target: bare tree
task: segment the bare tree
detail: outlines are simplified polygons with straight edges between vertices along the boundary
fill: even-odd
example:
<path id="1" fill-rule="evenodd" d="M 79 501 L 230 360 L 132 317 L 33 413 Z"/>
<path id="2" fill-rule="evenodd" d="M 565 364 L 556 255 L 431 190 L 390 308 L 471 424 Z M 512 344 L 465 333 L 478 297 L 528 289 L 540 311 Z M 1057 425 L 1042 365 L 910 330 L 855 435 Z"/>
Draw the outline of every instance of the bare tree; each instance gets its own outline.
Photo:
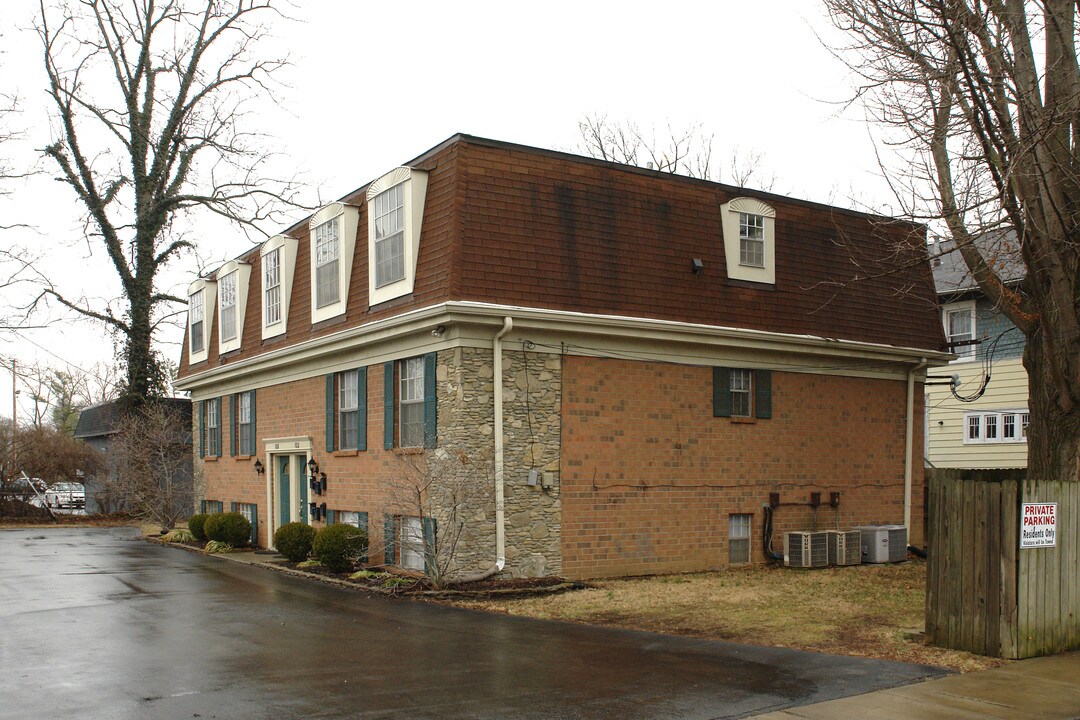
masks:
<path id="1" fill-rule="evenodd" d="M 248 129 L 247 103 L 256 97 L 269 97 L 273 75 L 286 61 L 260 55 L 269 21 L 280 16 L 270 0 L 82 0 L 47 5 L 43 0 L 37 30 L 41 39 L 50 100 L 56 122 L 55 139 L 43 150 L 84 210 L 87 242 L 105 251 L 124 292 L 120 303 L 103 303 L 65 295 L 42 275 L 46 287 L 38 302 L 53 299 L 69 309 L 105 324 L 123 338 L 126 394 L 139 399 L 161 393 L 165 383 L 161 360 L 152 347 L 155 330 L 178 315 L 175 305 L 186 301 L 158 287 L 159 272 L 194 245 L 176 226 L 177 217 L 202 209 L 255 229 L 264 220 L 279 221 L 278 213 L 295 200 L 295 184 L 263 175 L 267 154 L 261 150 L 258 136 Z"/>
<path id="2" fill-rule="evenodd" d="M 176 405 L 167 401 L 150 401 L 125 414 L 116 426 L 110 449 L 111 471 L 97 478 L 103 496 L 109 504 L 124 508 L 135 516 L 160 525 L 162 529 L 171 529 L 179 519 L 189 513 L 193 503 L 191 478 L 185 470 L 191 458 L 191 434 L 190 417 L 181 412 Z"/>
<path id="3" fill-rule="evenodd" d="M 1077 59 L 1076 5 L 1068 0 L 1029 2 L 1017 0 L 825 0 L 834 24 L 846 34 L 850 43 L 835 51 L 860 77 L 858 92 L 874 120 L 884 127 L 904 159 L 893 178 L 896 198 L 911 215 L 942 222 L 980 289 L 1026 336 L 1024 362 L 1029 378 L 1028 470 L 1030 478 L 1080 480 L 1080 187 L 1077 172 L 1080 167 L 1080 70 Z M 1001 254 L 1014 253 L 1026 268 L 1026 278 L 1017 286 L 1001 275 Z M 1001 242 L 980 242 L 985 237 L 1001 237 Z"/>
<path id="4" fill-rule="evenodd" d="M 414 528 L 400 527 L 395 541 L 402 556 L 409 553 L 423 556 L 425 577 L 433 588 L 440 589 L 451 583 L 468 583 L 488 577 L 493 573 L 467 574 L 461 568 L 461 551 L 473 538 L 470 533 L 476 528 L 472 523 L 485 502 L 490 502 L 490 458 L 471 457 L 453 447 L 400 455 L 400 471 L 395 481 L 391 483 L 391 496 L 397 513 L 418 523 Z"/>
<path id="5" fill-rule="evenodd" d="M 664 134 L 658 136 L 654 129 L 646 133 L 633 121 L 612 121 L 605 115 L 587 115 L 577 123 L 581 140 L 576 150 L 591 157 L 701 179 L 729 182 L 741 187 L 747 187 L 754 183 L 759 189 L 770 191 L 775 184 L 776 176 L 764 170 L 764 155 L 756 151 L 745 153 L 736 146 L 731 149 L 727 171 L 714 165 L 714 135 L 706 135 L 700 123 L 690 125 L 680 130 L 668 125 Z"/>

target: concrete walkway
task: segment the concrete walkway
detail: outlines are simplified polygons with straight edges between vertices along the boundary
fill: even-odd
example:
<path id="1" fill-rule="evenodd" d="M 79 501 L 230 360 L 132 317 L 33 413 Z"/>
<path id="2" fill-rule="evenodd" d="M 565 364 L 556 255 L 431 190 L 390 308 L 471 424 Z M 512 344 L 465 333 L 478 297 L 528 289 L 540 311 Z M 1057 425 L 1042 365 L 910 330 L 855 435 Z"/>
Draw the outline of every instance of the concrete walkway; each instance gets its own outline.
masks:
<path id="1" fill-rule="evenodd" d="M 1041 720 L 1072 720 L 1080 717 L 1080 651 L 1062 655 L 1026 660 L 991 670 L 943 678 L 755 716 L 760 720 L 847 720 L 910 720 L 932 718 L 936 720 L 971 720 L 977 718 L 1037 718 Z"/>

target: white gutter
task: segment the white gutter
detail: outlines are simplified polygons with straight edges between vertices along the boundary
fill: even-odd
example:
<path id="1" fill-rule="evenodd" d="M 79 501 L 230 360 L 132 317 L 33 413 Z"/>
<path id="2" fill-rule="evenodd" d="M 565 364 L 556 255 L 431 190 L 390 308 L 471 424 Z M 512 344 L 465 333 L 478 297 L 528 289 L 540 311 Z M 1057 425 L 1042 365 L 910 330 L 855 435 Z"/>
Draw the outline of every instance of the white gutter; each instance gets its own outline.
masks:
<path id="1" fill-rule="evenodd" d="M 925 357 L 920 362 L 913 366 L 907 375 L 907 405 L 905 443 L 904 488 L 904 525 L 907 531 L 908 540 L 910 544 L 911 532 L 912 492 L 913 446 L 914 400 L 914 383 L 916 373 L 923 369 L 929 364 Z"/>
<path id="2" fill-rule="evenodd" d="M 505 567 L 505 530 L 504 507 L 504 442 L 502 338 L 513 329 L 513 319 L 509 316 L 505 316 L 502 328 L 493 338 L 494 380 L 494 448 L 496 536 L 496 559 L 495 566 L 499 572 Z"/>

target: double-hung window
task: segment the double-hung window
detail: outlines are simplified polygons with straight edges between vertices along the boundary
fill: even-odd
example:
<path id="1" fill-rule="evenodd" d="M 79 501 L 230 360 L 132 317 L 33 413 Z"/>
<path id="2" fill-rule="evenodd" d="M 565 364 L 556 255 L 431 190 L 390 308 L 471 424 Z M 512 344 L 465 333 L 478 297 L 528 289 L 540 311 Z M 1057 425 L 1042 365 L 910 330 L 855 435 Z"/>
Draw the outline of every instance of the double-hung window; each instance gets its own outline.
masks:
<path id="1" fill-rule="evenodd" d="M 420 447 L 424 445 L 424 357 L 415 357 L 400 361 L 399 367 L 400 383 L 400 425 L 399 429 L 400 447 Z"/>
<path id="2" fill-rule="evenodd" d="M 233 272 L 221 278 L 219 285 L 221 321 L 221 338 L 223 342 L 236 339 L 237 334 L 237 317 L 236 313 L 237 293 L 237 274 Z"/>
<path id="3" fill-rule="evenodd" d="M 339 261 L 340 251 L 339 222 L 338 218 L 333 218 L 314 228 L 315 256 L 316 307 L 320 308 L 337 303 L 340 299 L 339 284 Z"/>
<path id="4" fill-rule="evenodd" d="M 768 419 L 772 417 L 772 373 L 768 370 L 756 370 L 740 368 L 713 367 L 713 413 L 715 417 Z"/>
<path id="5" fill-rule="evenodd" d="M 944 327 L 947 340 L 953 352 L 958 355 L 961 360 L 975 358 L 975 337 L 976 327 L 974 302 L 969 302 L 950 303 L 944 307 L 943 312 Z"/>
<path id="6" fill-rule="evenodd" d="M 221 457 L 221 398 L 213 398 L 203 402 L 203 456 Z"/>
<path id="7" fill-rule="evenodd" d="M 190 333 L 190 351 L 192 354 L 204 352 L 204 306 L 203 291 L 201 290 L 189 296 L 189 303 Z"/>
<path id="8" fill-rule="evenodd" d="M 375 262 L 375 287 L 379 288 L 405 278 L 404 217 L 403 184 L 399 184 L 381 193 L 374 198 Z"/>
<path id="9" fill-rule="evenodd" d="M 237 395 L 237 452 L 242 455 L 253 455 L 253 392 L 244 392 Z"/>
<path id="10" fill-rule="evenodd" d="M 765 263 L 764 257 L 765 253 L 765 216 L 742 212 L 739 217 L 740 264 L 753 267 L 764 267 Z"/>
<path id="11" fill-rule="evenodd" d="M 353 449 L 358 447 L 359 420 L 359 372 L 355 370 L 338 373 L 338 442 L 340 448 Z"/>
<path id="12" fill-rule="evenodd" d="M 729 383 L 731 399 L 731 417 L 752 417 L 752 402 L 753 376 L 751 370 L 743 369 L 731 369 Z"/>
<path id="13" fill-rule="evenodd" d="M 425 544 L 422 519 L 418 517 L 402 517 L 400 525 L 401 530 L 400 545 L 400 566 L 407 568 L 421 571 L 425 570 Z"/>
<path id="14" fill-rule="evenodd" d="M 728 538 L 729 552 L 729 563 L 748 563 L 751 559 L 751 548 L 750 543 L 752 514 L 730 514 L 729 519 L 729 534 Z"/>
<path id="15" fill-rule="evenodd" d="M 269 326 L 279 323 L 281 319 L 281 248 L 278 248 L 264 255 L 262 259 L 263 266 L 264 310 L 264 325 Z"/>

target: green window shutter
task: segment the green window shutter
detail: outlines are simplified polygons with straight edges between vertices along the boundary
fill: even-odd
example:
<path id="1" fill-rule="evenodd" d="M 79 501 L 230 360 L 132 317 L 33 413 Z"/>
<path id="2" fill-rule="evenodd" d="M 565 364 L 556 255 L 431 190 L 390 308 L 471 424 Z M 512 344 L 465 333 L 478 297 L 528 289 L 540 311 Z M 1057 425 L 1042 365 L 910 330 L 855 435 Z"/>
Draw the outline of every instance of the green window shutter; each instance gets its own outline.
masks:
<path id="1" fill-rule="evenodd" d="M 251 516 L 251 524 L 252 528 L 251 535 L 251 542 L 253 546 L 258 546 L 258 519 L 257 504 L 253 504 L 250 506 Z"/>
<path id="2" fill-rule="evenodd" d="M 326 512 L 326 524 L 327 526 L 336 524 L 336 511 L 329 508 Z"/>
<path id="3" fill-rule="evenodd" d="M 207 510 L 207 503 L 206 499 L 202 499 L 200 502 L 200 511 L 202 514 L 206 514 Z"/>
<path id="4" fill-rule="evenodd" d="M 771 370 L 755 370 L 754 375 L 755 399 L 755 417 L 763 419 L 770 419 L 772 416 L 772 397 Z"/>
<path id="5" fill-rule="evenodd" d="M 232 513 L 237 511 L 237 502 L 232 500 L 231 505 L 231 509 Z"/>
<path id="6" fill-rule="evenodd" d="M 395 429 L 394 425 L 395 417 L 395 363 L 392 361 L 384 363 L 384 449 L 390 449 L 394 447 Z"/>
<path id="7" fill-rule="evenodd" d="M 235 457 L 237 453 L 238 431 L 238 394 L 233 393 L 230 397 L 230 415 L 229 434 L 230 456 Z M 223 424 L 223 417 L 221 420 Z"/>
<path id="8" fill-rule="evenodd" d="M 222 425 L 224 424 L 224 420 L 222 412 L 222 398 L 218 397 L 216 401 L 217 407 L 218 426 L 215 433 L 217 442 L 217 457 L 222 457 Z"/>
<path id="9" fill-rule="evenodd" d="M 257 427 L 256 396 L 256 391 L 254 390 L 249 392 L 250 398 L 250 431 L 249 446 L 247 454 L 252 456 L 256 455 L 257 451 L 256 433 Z"/>
<path id="10" fill-rule="evenodd" d="M 713 367 L 713 413 L 714 417 L 731 417 L 732 411 L 732 403 L 730 391 L 730 372 L 729 368 L 723 367 Z"/>
<path id="11" fill-rule="evenodd" d="M 360 559 L 360 563 L 367 563 L 369 559 L 368 556 L 368 549 L 370 541 L 368 531 L 369 525 L 367 512 L 358 512 L 358 527 L 365 533 L 365 539 L 363 551 L 363 554 Z"/>
<path id="12" fill-rule="evenodd" d="M 200 401 L 198 404 L 199 426 L 198 449 L 200 458 L 204 458 L 206 454 L 206 445 L 205 441 L 206 425 L 206 401 Z"/>
<path id="13" fill-rule="evenodd" d="M 396 563 L 396 518 L 392 515 L 388 514 L 384 514 L 384 562 L 388 565 L 392 565 Z"/>
<path id="14" fill-rule="evenodd" d="M 432 566 L 436 558 L 436 540 L 437 524 L 435 518 L 429 517 L 424 517 L 423 521 L 425 572 L 430 575 L 434 569 Z"/>
<path id="15" fill-rule="evenodd" d="M 357 369 L 358 379 L 358 429 L 357 450 L 366 451 L 367 447 L 367 367 L 362 367 Z"/>
<path id="16" fill-rule="evenodd" d="M 335 448 L 335 375 L 332 372 L 325 377 L 326 388 L 325 391 L 325 435 L 327 452 L 333 452 Z"/>
<path id="17" fill-rule="evenodd" d="M 436 448 L 437 432 L 437 399 L 436 362 L 437 356 L 435 351 L 424 355 L 424 448 Z"/>

